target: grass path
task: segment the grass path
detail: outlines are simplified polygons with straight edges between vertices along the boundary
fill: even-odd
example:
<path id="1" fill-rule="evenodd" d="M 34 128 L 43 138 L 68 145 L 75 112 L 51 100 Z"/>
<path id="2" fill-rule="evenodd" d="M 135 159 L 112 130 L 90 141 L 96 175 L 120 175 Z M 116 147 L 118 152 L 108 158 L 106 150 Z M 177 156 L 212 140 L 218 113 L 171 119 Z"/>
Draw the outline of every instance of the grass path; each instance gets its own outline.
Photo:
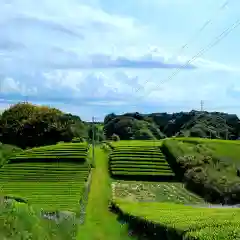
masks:
<path id="1" fill-rule="evenodd" d="M 134 240 L 134 238 L 129 236 L 127 232 L 127 227 L 119 223 L 115 214 L 111 213 L 108 209 L 108 202 L 111 196 L 111 190 L 110 179 L 108 173 L 108 168 L 107 155 L 98 145 L 95 149 L 95 162 L 96 166 L 92 173 L 92 182 L 91 189 L 89 195 L 88 204 L 86 210 L 86 216 L 84 225 L 79 226 L 77 238 L 79 240 Z"/>

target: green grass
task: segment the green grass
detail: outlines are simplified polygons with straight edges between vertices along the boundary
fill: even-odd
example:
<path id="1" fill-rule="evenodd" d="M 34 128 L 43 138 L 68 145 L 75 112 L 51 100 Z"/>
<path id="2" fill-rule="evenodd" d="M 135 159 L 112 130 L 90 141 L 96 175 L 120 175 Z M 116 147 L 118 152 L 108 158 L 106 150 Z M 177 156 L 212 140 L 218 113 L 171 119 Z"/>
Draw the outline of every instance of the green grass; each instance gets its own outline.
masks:
<path id="1" fill-rule="evenodd" d="M 187 143 L 190 142 L 197 144 L 203 144 L 210 150 L 213 155 L 222 160 L 227 162 L 228 163 L 232 163 L 238 165 L 236 166 L 240 166 L 240 157 L 239 159 L 240 153 L 240 141 L 226 140 L 213 141 L 215 140 L 202 141 L 201 139 L 197 139 L 190 141 L 189 141 L 186 139 L 183 141 Z"/>
<path id="2" fill-rule="evenodd" d="M 150 182 L 126 181 L 117 181 L 112 183 L 113 198 L 119 198 L 132 201 L 145 202 L 143 201 L 168 202 L 184 204 L 205 204 L 204 200 L 200 197 L 187 190 L 182 183 L 170 183 L 164 182 L 160 183 Z"/>
<path id="3" fill-rule="evenodd" d="M 1 200 L 0 203 L 0 239 L 23 240 L 31 239 L 38 240 L 71 240 L 75 239 L 76 235 L 77 228 L 76 219 L 73 217 L 66 219 L 60 220 L 59 223 L 45 219 L 41 217 L 39 209 L 23 203 L 19 203 L 14 201 L 10 203 L 6 203 Z"/>
<path id="4" fill-rule="evenodd" d="M 88 203 L 86 211 L 86 217 L 84 225 L 80 226 L 79 227 L 77 240 L 134 240 L 134 238 L 130 238 L 127 233 L 127 230 L 125 226 L 120 224 L 117 220 L 117 216 L 109 211 L 108 208 L 109 200 L 111 196 L 111 190 L 110 179 L 108 175 L 108 171 L 107 154 L 98 146 L 95 151 L 96 155 L 96 159 L 95 161 L 96 167 L 92 173 L 92 182 L 91 189 L 89 195 Z"/>
<path id="5" fill-rule="evenodd" d="M 240 235 L 240 209 L 228 209 L 206 208 L 200 208 L 171 203 L 158 203 L 154 202 L 150 203 L 136 202 L 128 202 L 117 199 L 115 201 L 117 205 L 124 213 L 141 219 L 149 223 L 151 222 L 157 224 L 163 229 L 171 231 L 175 230 L 179 237 L 172 238 L 175 239 L 191 239 L 208 240 L 212 239 L 225 240 L 239 239 Z"/>

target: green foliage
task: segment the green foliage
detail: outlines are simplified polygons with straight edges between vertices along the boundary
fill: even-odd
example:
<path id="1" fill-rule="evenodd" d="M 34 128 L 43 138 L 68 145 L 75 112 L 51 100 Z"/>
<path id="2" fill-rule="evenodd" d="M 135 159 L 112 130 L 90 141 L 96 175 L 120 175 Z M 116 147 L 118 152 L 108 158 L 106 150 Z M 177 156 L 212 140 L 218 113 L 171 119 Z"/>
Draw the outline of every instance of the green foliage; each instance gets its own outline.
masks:
<path id="1" fill-rule="evenodd" d="M 113 199 L 117 198 L 123 200 L 128 200 L 140 202 L 146 202 L 146 201 L 150 202 L 154 201 L 159 202 L 168 202 L 184 204 L 205 204 L 202 198 L 191 192 L 186 189 L 182 183 L 175 182 L 168 183 L 170 182 L 151 182 L 129 181 L 120 181 L 122 180 L 112 183 L 113 193 Z"/>
<path id="2" fill-rule="evenodd" d="M 13 201 L 9 202 L 1 200 L 0 205 L 0 235 L 1 239 L 9 239 L 16 240 L 23 239 L 23 240 L 27 239 L 42 240 L 42 239 L 49 240 L 72 240 L 76 234 L 76 219 L 72 218 L 64 219 L 57 223 L 53 221 L 47 220 L 42 218 L 40 210 L 38 208 L 34 208 L 28 204 L 20 203 Z"/>
<path id="3" fill-rule="evenodd" d="M 95 150 L 96 156 L 96 168 L 92 170 L 92 182 L 91 189 L 89 195 L 88 202 L 86 210 L 86 217 L 84 225 L 80 225 L 79 228 L 77 239 L 82 240 L 133 240 L 135 239 L 128 235 L 127 229 L 124 225 L 119 223 L 116 215 L 110 212 L 108 208 L 111 191 L 110 185 L 111 181 L 108 174 L 108 170 L 107 153 L 102 150 L 98 145 Z"/>
<path id="4" fill-rule="evenodd" d="M 139 179 L 159 179 L 163 178 L 168 179 L 166 178 L 172 179 L 174 175 L 167 162 L 160 150 L 159 147 L 155 147 L 154 145 L 146 145 L 144 140 L 137 145 L 122 146 L 121 141 L 119 145 L 116 143 L 113 150 L 109 155 L 109 168 L 111 176 L 115 178 L 130 179 L 130 178 L 135 180 Z"/>
<path id="5" fill-rule="evenodd" d="M 131 139 L 140 140 L 149 140 L 160 139 L 164 137 L 164 136 L 155 124 L 144 120 L 140 115 L 136 114 L 132 116 L 128 115 L 119 116 L 113 115 L 109 116 L 109 115 L 105 118 L 104 125 L 104 130 L 106 137 L 106 138 L 110 139 L 113 134 L 115 134 L 119 136 L 121 140 L 127 140 Z"/>
<path id="6" fill-rule="evenodd" d="M 238 117 L 234 115 L 216 112 L 204 112 L 192 111 L 190 112 L 183 112 L 170 114 L 164 113 L 141 114 L 137 112 L 135 113 L 128 113 L 121 115 L 110 114 L 105 117 L 104 122 L 104 129 L 107 139 L 110 139 L 113 133 L 118 134 L 121 140 L 125 140 L 134 139 L 138 140 L 161 139 L 165 137 L 177 136 L 209 138 L 218 139 L 218 138 L 223 139 L 238 139 L 240 131 L 240 126 Z"/>
<path id="7" fill-rule="evenodd" d="M 14 146 L 0 143 L 0 166 L 1 166 L 6 162 L 7 162 L 10 157 L 22 151 L 23 150 L 19 148 Z"/>
<path id="8" fill-rule="evenodd" d="M 102 142 L 105 138 L 103 129 L 103 125 L 99 123 L 94 123 L 94 126 L 91 122 L 91 124 L 89 124 L 88 129 L 88 138 L 91 142 L 93 138 L 93 129 L 94 131 L 94 138 L 95 142 Z"/>
<path id="9" fill-rule="evenodd" d="M 224 143 L 219 141 L 210 140 L 206 141 L 202 140 L 180 139 L 178 140 L 165 140 L 163 143 L 162 150 L 167 157 L 172 167 L 177 175 L 186 182 L 187 187 L 201 195 L 208 201 L 232 204 L 240 202 L 240 189 L 236 187 L 240 184 L 240 180 L 237 174 L 237 170 L 234 164 L 234 159 L 230 161 L 231 156 L 235 155 L 235 162 L 240 150 L 240 145 L 232 141 L 232 143 L 228 142 Z M 222 155 L 222 153 L 229 153 L 229 157 Z M 238 149 L 238 151 L 232 152 L 228 150 Z M 225 151 L 221 149 L 226 148 Z M 227 161 L 223 159 L 229 159 Z"/>
<path id="10" fill-rule="evenodd" d="M 78 143 L 85 142 L 85 139 L 80 137 L 75 137 L 72 139 L 72 143 Z"/>
<path id="11" fill-rule="evenodd" d="M 113 134 L 111 138 L 112 141 L 117 142 L 115 141 L 120 141 L 120 137 L 116 134 Z"/>
<path id="12" fill-rule="evenodd" d="M 60 141 L 70 142 L 74 137 L 86 136 L 87 132 L 86 131 L 85 126 L 79 117 L 69 114 L 65 114 L 59 110 L 54 108 L 33 105 L 29 103 L 19 103 L 12 106 L 8 109 L 3 112 L 0 119 L 0 127 L 1 133 L 0 140 L 4 143 L 12 144 L 24 148 L 45 145 L 55 144 Z"/>
<path id="13" fill-rule="evenodd" d="M 23 152 L 10 159 L 9 164 L 5 164 L 0 171 L 0 177 L 1 195 L 10 196 L 16 196 L 22 198 L 32 205 L 48 210 L 54 211 L 59 210 L 71 210 L 76 211 L 79 207 L 79 200 L 83 191 L 85 183 L 88 177 L 90 167 L 86 160 L 88 147 L 87 144 L 70 143 L 68 144 L 59 144 L 51 146 L 35 148 L 30 150 L 23 151 Z"/>
<path id="14" fill-rule="evenodd" d="M 172 240 L 180 239 L 193 240 L 191 239 L 200 240 L 218 239 L 225 240 L 229 240 L 238 239 L 240 236 L 240 216 L 239 218 L 240 211 L 239 209 L 201 208 L 170 203 L 159 203 L 153 202 L 149 203 L 139 202 L 128 202 L 116 199 L 111 208 L 117 213 L 122 221 L 128 222 L 130 227 L 134 228 L 136 234 L 138 234 L 142 236 L 147 235 L 148 239 L 159 239 L 164 238 Z"/>

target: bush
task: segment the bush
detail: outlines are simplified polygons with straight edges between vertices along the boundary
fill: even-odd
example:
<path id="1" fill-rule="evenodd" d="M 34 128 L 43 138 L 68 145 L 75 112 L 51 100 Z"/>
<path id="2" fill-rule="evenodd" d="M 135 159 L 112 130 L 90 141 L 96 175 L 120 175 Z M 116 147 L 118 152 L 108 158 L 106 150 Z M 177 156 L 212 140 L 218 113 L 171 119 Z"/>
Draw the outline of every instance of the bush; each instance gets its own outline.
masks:
<path id="1" fill-rule="evenodd" d="M 117 134 L 113 134 L 111 138 L 113 142 L 114 141 L 120 141 L 120 139 L 118 135 Z"/>
<path id="2" fill-rule="evenodd" d="M 128 224 L 128 228 L 140 239 L 143 238 L 155 240 L 161 239 L 176 240 L 180 239 L 191 240 L 224 239 L 229 240 L 238 239 L 240 229 L 239 226 L 240 220 L 239 215 L 240 211 L 236 208 L 228 209 L 200 208 L 179 204 L 155 202 L 137 202 L 123 201 L 119 199 L 116 199 L 110 203 L 110 210 L 118 215 L 119 220 Z"/>
<path id="3" fill-rule="evenodd" d="M 85 142 L 85 139 L 80 137 L 75 137 L 72 139 L 72 143 L 78 143 Z"/>
<path id="4" fill-rule="evenodd" d="M 229 164 L 225 163 L 221 163 L 220 159 L 215 157 L 217 156 L 211 155 L 211 151 L 200 144 L 195 146 L 191 144 L 184 143 L 177 140 L 165 140 L 161 148 L 168 160 L 173 169 L 180 179 L 184 181 L 187 187 L 188 188 L 202 196 L 208 201 L 216 203 L 229 204 L 235 204 L 240 202 L 240 188 L 236 186 L 240 183 L 240 179 L 226 170 L 230 169 L 232 171 L 231 165 L 229 168 Z"/>
<path id="5" fill-rule="evenodd" d="M 0 143 L 0 166 L 2 165 L 6 162 L 7 162 L 10 157 L 22 151 L 23 150 L 15 146 L 4 144 Z"/>

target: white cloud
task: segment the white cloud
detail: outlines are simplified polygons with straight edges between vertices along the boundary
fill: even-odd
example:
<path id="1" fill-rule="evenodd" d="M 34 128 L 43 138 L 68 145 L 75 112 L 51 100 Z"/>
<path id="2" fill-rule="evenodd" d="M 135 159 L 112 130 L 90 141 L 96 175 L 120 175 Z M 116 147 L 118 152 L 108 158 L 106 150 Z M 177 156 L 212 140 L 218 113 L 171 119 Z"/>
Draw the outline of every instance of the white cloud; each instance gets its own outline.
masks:
<path id="1" fill-rule="evenodd" d="M 8 2 L 0 0 L 1 7 L 0 12 L 0 62 L 1 86 L 0 93 L 6 97 L 8 92 L 13 98 L 23 95 L 34 95 L 41 99 L 55 99 L 66 101 L 73 99 L 80 104 L 96 105 L 104 107 L 108 105 L 120 106 L 127 102 L 136 106 L 146 103 L 158 104 L 162 103 L 175 105 L 181 102 L 198 103 L 200 99 L 224 101 L 229 101 L 226 88 L 231 82 L 239 86 L 235 79 L 239 72 L 239 67 L 226 64 L 201 58 L 197 59 L 187 68 L 181 71 L 169 82 L 163 83 L 175 70 L 191 59 L 192 55 L 188 53 L 179 56 L 172 52 L 173 47 L 161 45 L 161 40 L 164 36 L 152 31 L 151 26 L 147 25 L 133 17 L 124 15 L 111 14 L 97 7 L 97 1 L 90 6 L 87 1 L 69 0 L 53 1 L 45 0 L 38 4 L 33 0 L 13 0 Z M 167 3 L 163 2 L 166 8 Z"/>

